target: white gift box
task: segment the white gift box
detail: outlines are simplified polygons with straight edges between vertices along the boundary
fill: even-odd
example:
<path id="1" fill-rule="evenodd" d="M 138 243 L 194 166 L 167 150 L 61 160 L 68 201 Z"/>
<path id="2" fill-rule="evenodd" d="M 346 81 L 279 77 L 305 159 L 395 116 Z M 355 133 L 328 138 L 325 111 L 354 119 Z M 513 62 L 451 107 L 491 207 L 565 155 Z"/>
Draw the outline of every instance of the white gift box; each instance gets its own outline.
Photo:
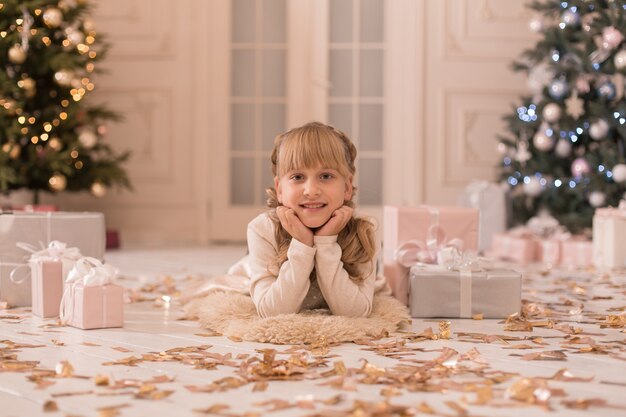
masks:
<path id="1" fill-rule="evenodd" d="M 479 251 L 487 251 L 491 246 L 491 241 L 494 234 L 506 231 L 506 199 L 505 190 L 498 184 L 485 181 L 472 181 L 463 191 L 459 196 L 459 206 L 477 208 L 480 212 L 479 223 Z"/>
<path id="2" fill-rule="evenodd" d="M 105 223 L 103 214 L 94 212 L 49 212 L 41 213 L 19 212 L 0 212 L 0 300 L 5 301 L 12 307 L 27 306 L 31 305 L 31 280 L 28 259 L 32 254 L 17 246 L 19 242 L 40 249 L 45 248 L 51 241 L 56 240 L 66 243 L 70 247 L 77 247 L 83 255 L 102 259 L 105 251 Z"/>
<path id="3" fill-rule="evenodd" d="M 626 267 L 626 202 L 620 203 L 620 208 L 604 208 L 596 210 L 593 219 L 593 262 L 596 267 L 612 268 L 619 267 Z"/>
<path id="4" fill-rule="evenodd" d="M 492 269 L 477 271 L 461 271 L 425 266 L 413 266 L 410 273 L 409 304 L 411 316 L 417 318 L 445 317 L 450 318 L 470 318 L 477 314 L 482 314 L 484 318 L 505 318 L 521 310 L 521 274 L 517 271 L 505 269 Z"/>

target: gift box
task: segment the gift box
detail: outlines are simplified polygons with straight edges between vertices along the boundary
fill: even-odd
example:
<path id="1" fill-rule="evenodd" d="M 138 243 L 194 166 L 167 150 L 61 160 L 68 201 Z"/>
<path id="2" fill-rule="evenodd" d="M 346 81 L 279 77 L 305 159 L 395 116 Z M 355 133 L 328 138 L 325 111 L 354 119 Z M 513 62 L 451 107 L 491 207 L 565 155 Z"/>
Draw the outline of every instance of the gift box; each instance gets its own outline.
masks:
<path id="1" fill-rule="evenodd" d="M 529 233 L 524 233 L 519 229 L 512 229 L 512 231 L 505 233 L 498 233 L 493 236 L 490 255 L 496 258 L 507 260 L 519 263 L 527 263 L 535 261 L 538 257 L 539 250 L 537 240 L 534 236 Z"/>
<path id="2" fill-rule="evenodd" d="M 113 282 L 117 275 L 117 269 L 94 258 L 84 257 L 77 261 L 74 267 L 70 272 L 65 282 L 65 288 L 60 307 L 60 318 L 62 323 L 82 329 L 94 329 L 101 328 L 122 327 L 124 319 L 123 288 Z"/>
<path id="3" fill-rule="evenodd" d="M 59 260 L 56 261 L 48 260 L 46 261 L 33 261 L 29 262 L 31 272 L 32 290 L 32 313 L 37 316 L 44 318 L 55 317 L 59 315 L 59 310 L 63 293 L 63 263 Z"/>
<path id="4" fill-rule="evenodd" d="M 521 274 L 517 271 L 505 269 L 492 269 L 475 271 L 467 270 L 449 270 L 451 269 L 415 266 L 411 268 L 410 275 L 409 305 L 411 316 L 415 318 L 470 318 L 478 314 L 482 314 L 484 318 L 491 318 L 502 319 L 521 310 Z"/>
<path id="5" fill-rule="evenodd" d="M 124 316 L 123 301 L 123 287 L 112 284 L 107 285 L 89 286 L 76 286 L 73 291 L 72 295 L 71 308 L 72 312 L 65 323 L 73 327 L 84 329 L 95 329 L 102 328 L 123 327 Z"/>
<path id="6" fill-rule="evenodd" d="M 541 262 L 547 263 L 556 264 L 560 263 L 561 259 L 562 247 L 562 240 L 554 238 L 544 239 L 537 240 L 537 259 Z"/>
<path id="7" fill-rule="evenodd" d="M 593 263 L 593 245 L 591 241 L 581 236 L 575 236 L 570 239 L 562 243 L 562 251 L 561 264 L 565 266 L 578 266 L 582 267 L 591 266 Z"/>
<path id="8" fill-rule="evenodd" d="M 473 251 L 478 251 L 478 229 L 479 215 L 478 210 L 473 208 L 428 206 L 412 207 L 384 206 L 383 257 L 384 273 L 395 297 L 402 302 L 408 305 L 408 282 L 409 268 L 397 262 L 397 255 L 402 246 L 410 242 L 415 245 L 422 246 L 431 253 L 447 245 L 450 241 L 455 240 L 462 243 L 462 250 Z"/>
<path id="9" fill-rule="evenodd" d="M 39 213 L 17 212 L 0 212 L 0 300 L 7 301 L 10 306 L 14 307 L 31 305 L 31 280 L 27 261 L 31 254 L 16 245 L 22 243 L 38 248 L 43 248 L 54 240 L 64 242 L 68 245 L 79 248 L 82 254 L 100 259 L 104 257 L 105 245 L 105 225 L 103 213 L 85 212 L 53 212 Z"/>
<path id="10" fill-rule="evenodd" d="M 620 208 L 604 208 L 596 210 L 593 219 L 593 235 L 592 240 L 593 262 L 595 266 L 605 268 L 626 267 L 626 202 L 620 203 Z"/>
<path id="11" fill-rule="evenodd" d="M 459 205 L 465 207 L 471 207 L 479 210 L 479 241 L 478 246 L 480 251 L 487 251 L 491 246 L 491 241 L 494 234 L 506 231 L 506 199 L 505 190 L 498 184 L 485 181 L 472 181 L 463 191 L 459 197 Z"/>

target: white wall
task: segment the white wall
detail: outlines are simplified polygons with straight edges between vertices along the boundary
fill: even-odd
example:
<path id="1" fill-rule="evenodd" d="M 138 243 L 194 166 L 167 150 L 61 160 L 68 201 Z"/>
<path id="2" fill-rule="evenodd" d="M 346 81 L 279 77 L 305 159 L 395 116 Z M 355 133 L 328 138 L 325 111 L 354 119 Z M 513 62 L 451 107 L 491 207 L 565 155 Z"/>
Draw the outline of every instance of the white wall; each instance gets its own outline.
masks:
<path id="1" fill-rule="evenodd" d="M 64 209 L 104 210 L 109 225 L 122 231 L 122 241 L 146 244 L 206 242 L 211 239 L 212 197 L 218 187 L 227 185 L 211 167 L 218 156 L 211 152 L 219 138 L 212 135 L 207 115 L 212 111 L 212 70 L 215 51 L 225 49 L 210 36 L 217 2 L 227 0 L 108 0 L 99 2 L 96 17 L 97 28 L 106 34 L 113 46 L 105 65 L 109 72 L 96 79 L 95 98 L 124 113 L 125 121 L 109 126 L 108 139 L 116 148 L 133 150 L 133 160 L 126 166 L 135 187 L 135 192 L 112 192 L 98 201 L 89 196 L 63 196 L 44 199 L 56 202 Z M 387 0 L 387 31 L 390 40 L 405 39 L 391 44 L 386 70 L 388 74 L 388 115 L 387 120 L 388 162 L 385 169 L 388 204 L 455 204 L 458 192 L 472 178 L 494 179 L 497 161 L 495 133 L 504 130 L 500 118 L 526 89 L 524 78 L 511 72 L 509 65 L 522 49 L 532 44 L 533 36 L 526 27 L 530 16 L 520 0 Z"/>

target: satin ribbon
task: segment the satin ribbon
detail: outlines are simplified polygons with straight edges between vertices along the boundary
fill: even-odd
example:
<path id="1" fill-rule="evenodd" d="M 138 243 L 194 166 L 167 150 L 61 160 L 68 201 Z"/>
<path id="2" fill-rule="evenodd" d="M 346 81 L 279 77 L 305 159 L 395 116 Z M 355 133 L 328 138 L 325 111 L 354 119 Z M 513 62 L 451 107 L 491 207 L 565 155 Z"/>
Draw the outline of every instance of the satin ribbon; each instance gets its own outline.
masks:
<path id="1" fill-rule="evenodd" d="M 28 279 L 30 275 L 26 274 L 22 279 L 16 279 L 16 273 L 22 268 L 28 267 L 30 262 L 55 261 L 61 261 L 63 265 L 63 277 L 66 277 L 68 273 L 78 259 L 82 257 L 79 249 L 75 247 L 68 248 L 65 243 L 56 240 L 49 243 L 48 248 L 40 249 L 33 245 L 25 242 L 17 242 L 16 245 L 19 248 L 31 253 L 28 263 L 11 264 L 15 266 L 10 273 L 9 277 L 12 282 L 19 285 Z"/>
<path id="2" fill-rule="evenodd" d="M 13 283 L 20 285 L 30 277 L 27 273 L 23 278 L 19 279 L 15 278 L 16 274 L 20 269 L 28 267 L 28 262 L 18 263 L 6 263 L 0 262 L 0 265 L 5 265 L 14 266 L 10 273 L 9 278 Z M 47 242 L 51 242 L 51 221 L 52 213 L 48 212 L 46 215 L 46 232 Z M 17 242 L 16 246 L 27 251 L 31 253 L 37 252 L 39 249 L 33 245 L 27 243 L 21 242 Z M 0 214 L 15 214 L 14 212 L 10 211 L 3 212 L 0 212 Z M 40 244 L 43 248 L 43 244 L 41 241 Z"/>
<path id="3" fill-rule="evenodd" d="M 108 264 L 104 264 L 96 258 L 88 257 L 83 257 L 77 261 L 75 265 L 69 273 L 65 281 L 65 288 L 60 307 L 60 319 L 63 324 L 66 324 L 72 320 L 75 312 L 75 295 L 76 289 L 80 287 L 103 286 L 114 284 L 118 274 L 118 270 L 114 267 Z M 107 320 L 107 310 L 106 301 L 107 293 L 105 288 L 103 295 L 103 316 L 102 320 L 103 326 L 106 326 Z"/>
<path id="4" fill-rule="evenodd" d="M 429 210 L 431 219 L 430 224 L 425 241 L 415 240 L 410 240 L 399 246 L 394 255 L 396 261 L 401 265 L 408 268 L 417 263 L 434 264 L 444 264 L 448 263 L 450 259 L 458 255 L 462 249 L 464 243 L 462 239 L 456 238 L 448 240 L 446 234 L 445 230 L 439 223 L 439 209 L 429 206 L 421 206 Z"/>

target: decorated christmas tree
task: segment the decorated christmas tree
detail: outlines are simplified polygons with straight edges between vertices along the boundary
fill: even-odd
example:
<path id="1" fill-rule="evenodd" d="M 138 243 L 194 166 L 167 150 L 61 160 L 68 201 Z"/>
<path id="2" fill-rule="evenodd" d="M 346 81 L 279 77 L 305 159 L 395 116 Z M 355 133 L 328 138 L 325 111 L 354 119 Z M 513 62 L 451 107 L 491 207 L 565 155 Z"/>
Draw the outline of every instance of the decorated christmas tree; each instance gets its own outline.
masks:
<path id="1" fill-rule="evenodd" d="M 590 226 L 595 207 L 616 206 L 624 196 L 626 180 L 626 161 L 624 148 L 626 137 L 626 102 L 624 98 L 624 88 L 626 69 L 626 0 L 576 0 L 566 1 L 545 0 L 531 2 L 528 6 L 537 13 L 530 21 L 530 28 L 542 36 L 533 48 L 526 50 L 513 65 L 513 69 L 527 73 L 529 93 L 506 119 L 509 133 L 501 137 L 498 147 L 503 156 L 499 178 L 509 184 L 513 207 L 514 223 L 521 224 L 544 209 L 572 232 L 579 232 Z"/>
<path id="2" fill-rule="evenodd" d="M 110 186 L 130 187 L 129 179 L 120 165 L 128 158 L 128 153 L 116 154 L 105 141 L 106 121 L 117 119 L 117 115 L 101 105 L 91 104 L 86 99 L 95 87 L 93 77 L 98 70 L 98 62 L 105 56 L 107 45 L 96 32 L 89 16 L 91 6 L 83 0 L 0 0 L 0 192 L 6 194 L 19 189 L 32 190 L 36 204 L 42 191 L 50 192 L 90 190 L 95 196 L 102 196 Z"/>

